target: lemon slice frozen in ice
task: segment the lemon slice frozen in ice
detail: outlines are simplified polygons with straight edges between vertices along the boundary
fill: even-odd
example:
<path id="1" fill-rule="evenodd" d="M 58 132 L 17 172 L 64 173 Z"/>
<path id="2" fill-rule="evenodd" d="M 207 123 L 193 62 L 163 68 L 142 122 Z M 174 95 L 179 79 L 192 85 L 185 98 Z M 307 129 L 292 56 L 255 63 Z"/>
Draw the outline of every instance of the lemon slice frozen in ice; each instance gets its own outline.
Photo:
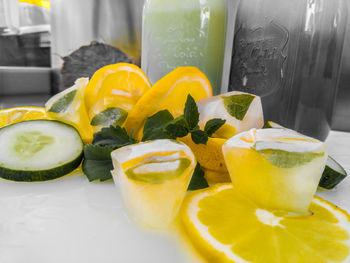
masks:
<path id="1" fill-rule="evenodd" d="M 91 143 L 93 135 L 93 131 L 88 117 L 85 105 L 84 97 L 85 89 L 89 82 L 88 78 L 81 78 L 75 81 L 74 86 L 63 91 L 50 98 L 50 99 L 45 105 L 48 116 L 55 120 L 59 120 L 60 121 L 71 125 L 75 127 L 79 132 L 85 144 L 86 143 Z"/>
<path id="2" fill-rule="evenodd" d="M 259 205 L 271 210 L 282 210 L 295 213 L 307 213 L 312 198 L 315 193 L 327 160 L 327 150 L 325 144 L 315 139 L 300 134 L 292 130 L 286 129 L 254 129 L 234 136 L 223 145 L 223 151 L 226 164 L 232 181 L 236 189 L 241 192 Z"/>
<path id="3" fill-rule="evenodd" d="M 119 186 L 127 209 L 132 219 L 133 219 L 142 225 L 154 228 L 163 228 L 170 224 L 177 213 L 180 206 L 184 198 L 194 170 L 196 163 L 194 156 L 189 147 L 182 143 L 172 140 L 156 140 L 123 147 L 112 152 L 112 156 L 114 171 L 112 172 L 115 183 Z"/>

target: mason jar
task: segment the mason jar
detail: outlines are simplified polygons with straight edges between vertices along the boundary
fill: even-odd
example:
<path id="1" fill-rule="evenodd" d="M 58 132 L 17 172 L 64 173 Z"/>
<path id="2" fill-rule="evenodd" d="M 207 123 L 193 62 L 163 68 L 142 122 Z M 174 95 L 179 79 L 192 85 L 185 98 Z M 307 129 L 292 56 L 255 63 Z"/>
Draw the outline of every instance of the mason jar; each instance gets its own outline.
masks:
<path id="1" fill-rule="evenodd" d="M 228 89 L 249 92 L 261 96 L 264 110 L 265 120 L 270 120 L 310 136 L 323 140 L 327 137 L 330 129 L 332 112 L 338 86 L 347 18 L 347 11 L 346 0 L 241 0 L 238 7 L 233 44 L 230 78 Z"/>
<path id="2" fill-rule="evenodd" d="M 178 67 L 187 66 L 193 66 L 199 68 L 208 78 L 213 88 L 214 93 L 218 94 L 221 89 L 223 63 L 225 48 L 226 18 L 226 0 L 146 0 L 143 12 L 142 45 L 142 54 L 141 65 L 143 70 L 149 78 L 152 84 L 156 82 L 168 73 Z"/>

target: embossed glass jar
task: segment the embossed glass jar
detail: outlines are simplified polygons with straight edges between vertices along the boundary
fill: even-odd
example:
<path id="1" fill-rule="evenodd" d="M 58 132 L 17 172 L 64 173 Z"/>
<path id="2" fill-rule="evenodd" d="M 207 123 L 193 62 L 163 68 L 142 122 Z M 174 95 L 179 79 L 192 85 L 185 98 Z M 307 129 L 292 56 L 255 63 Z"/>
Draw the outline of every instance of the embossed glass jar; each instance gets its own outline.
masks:
<path id="1" fill-rule="evenodd" d="M 195 66 L 202 70 L 206 75 L 210 81 L 216 94 L 220 92 L 221 86 L 223 63 L 225 44 L 226 22 L 226 0 L 146 0 L 143 12 L 142 45 L 142 55 L 141 62 L 142 68 L 153 84 L 168 73 L 174 69 L 181 66 Z"/>
<path id="2" fill-rule="evenodd" d="M 323 140 L 327 137 L 330 129 L 332 112 L 338 84 L 347 18 L 346 0 L 241 0 L 238 8 L 234 36 L 229 90 L 239 90 L 253 93 L 262 97 L 265 119 L 274 121 L 305 134 Z"/>

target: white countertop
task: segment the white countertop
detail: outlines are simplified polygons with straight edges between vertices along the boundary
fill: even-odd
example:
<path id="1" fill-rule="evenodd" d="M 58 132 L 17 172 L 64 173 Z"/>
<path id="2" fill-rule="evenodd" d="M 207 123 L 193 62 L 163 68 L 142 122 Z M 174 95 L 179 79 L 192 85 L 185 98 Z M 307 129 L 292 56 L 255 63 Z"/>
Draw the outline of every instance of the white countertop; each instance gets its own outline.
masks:
<path id="1" fill-rule="evenodd" d="M 179 245 L 180 242 L 168 234 L 142 230 L 129 220 L 125 213 L 118 191 L 112 182 L 102 183 L 91 183 L 81 174 L 64 177 L 58 180 L 39 183 L 22 183 L 0 180 L 0 263 L 94 263 L 98 262 L 109 263 L 155 263 L 159 262 L 176 263 L 186 263 L 203 262 L 196 258 L 190 258 L 189 254 Z M 327 142 L 330 155 L 345 167 L 350 174 L 350 133 L 331 132 Z M 350 212 L 350 179 L 346 178 L 337 188 L 331 191 L 319 191 L 317 194 Z"/>
<path id="2" fill-rule="evenodd" d="M 328 151 L 329 155 L 333 157 L 336 161 L 342 165 L 349 175 L 350 173 L 350 133 L 336 131 L 332 131 L 326 141 L 328 147 Z M 318 191 L 317 195 L 322 197 L 332 202 L 336 205 L 340 207 L 350 213 L 350 180 L 347 176 L 341 184 L 334 189 L 330 191 Z"/>

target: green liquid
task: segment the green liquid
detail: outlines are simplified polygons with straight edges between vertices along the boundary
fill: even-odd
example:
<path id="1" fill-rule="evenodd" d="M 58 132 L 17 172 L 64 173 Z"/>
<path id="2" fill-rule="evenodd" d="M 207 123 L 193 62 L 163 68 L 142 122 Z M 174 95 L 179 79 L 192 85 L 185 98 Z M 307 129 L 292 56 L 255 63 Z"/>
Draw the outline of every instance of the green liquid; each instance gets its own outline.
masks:
<path id="1" fill-rule="evenodd" d="M 221 83 L 225 43 L 226 23 L 226 12 L 224 0 L 215 0 L 199 1 L 189 0 L 185 1 L 177 0 L 176 1 L 170 0 L 159 1 L 155 0 L 149 0 L 146 4 L 143 16 L 142 68 L 153 84 L 168 73 L 178 67 L 185 66 L 191 66 L 198 67 L 208 78 L 212 85 L 214 93 L 219 94 L 221 87 Z"/>

